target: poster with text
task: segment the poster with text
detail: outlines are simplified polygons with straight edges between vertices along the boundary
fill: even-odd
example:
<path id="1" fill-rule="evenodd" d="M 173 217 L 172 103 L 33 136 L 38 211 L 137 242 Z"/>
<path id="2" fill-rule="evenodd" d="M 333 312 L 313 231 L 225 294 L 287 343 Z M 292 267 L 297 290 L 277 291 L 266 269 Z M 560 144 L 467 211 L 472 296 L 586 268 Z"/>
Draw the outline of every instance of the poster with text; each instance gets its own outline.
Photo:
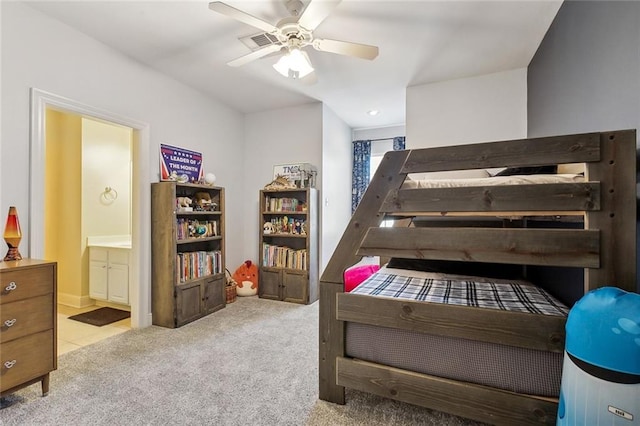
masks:
<path id="1" fill-rule="evenodd" d="M 168 145 L 160 144 L 160 177 L 162 181 L 171 180 L 176 180 L 180 182 L 200 182 L 203 178 L 202 157 L 202 153 Z"/>

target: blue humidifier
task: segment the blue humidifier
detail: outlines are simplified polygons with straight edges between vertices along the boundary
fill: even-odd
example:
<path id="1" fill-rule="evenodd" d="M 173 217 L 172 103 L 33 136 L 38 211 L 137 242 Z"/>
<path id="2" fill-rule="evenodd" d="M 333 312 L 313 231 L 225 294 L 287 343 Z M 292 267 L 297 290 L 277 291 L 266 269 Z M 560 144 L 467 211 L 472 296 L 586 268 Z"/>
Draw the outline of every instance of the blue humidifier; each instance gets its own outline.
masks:
<path id="1" fill-rule="evenodd" d="M 627 426 L 640 425 L 640 295 L 612 287 L 604 287 L 590 292 L 580 299 L 569 312 L 566 327 L 566 339 L 561 387 L 557 421 L 558 426 L 569 425 L 573 426 L 596 425 Z"/>

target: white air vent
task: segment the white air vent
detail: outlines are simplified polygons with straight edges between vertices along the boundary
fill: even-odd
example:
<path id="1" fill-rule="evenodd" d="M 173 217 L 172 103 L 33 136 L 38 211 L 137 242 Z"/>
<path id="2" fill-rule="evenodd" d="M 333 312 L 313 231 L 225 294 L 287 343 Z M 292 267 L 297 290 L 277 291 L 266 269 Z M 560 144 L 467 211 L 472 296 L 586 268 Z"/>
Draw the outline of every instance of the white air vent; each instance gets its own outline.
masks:
<path id="1" fill-rule="evenodd" d="M 261 33 L 239 38 L 239 40 L 252 50 L 256 50 L 263 47 L 278 43 L 278 39 L 275 35 L 268 33 Z"/>

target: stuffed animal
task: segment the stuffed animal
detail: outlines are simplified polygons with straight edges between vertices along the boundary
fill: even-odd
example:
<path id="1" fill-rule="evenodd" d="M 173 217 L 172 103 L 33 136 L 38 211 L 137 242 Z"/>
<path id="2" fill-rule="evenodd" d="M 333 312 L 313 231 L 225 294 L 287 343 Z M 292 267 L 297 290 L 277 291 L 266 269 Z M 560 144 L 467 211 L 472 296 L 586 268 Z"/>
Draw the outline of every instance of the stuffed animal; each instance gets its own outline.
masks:
<path id="1" fill-rule="evenodd" d="M 182 209 L 186 209 L 191 207 L 192 201 L 190 198 L 186 197 L 178 197 L 177 200 L 177 205 L 182 211 Z"/>
<path id="2" fill-rule="evenodd" d="M 275 233 L 275 231 L 274 226 L 272 222 L 265 222 L 263 226 L 263 234 L 266 234 L 264 235 Z"/>
<path id="3" fill-rule="evenodd" d="M 265 185 L 264 189 L 267 190 L 290 189 L 294 189 L 298 187 L 286 177 L 281 175 L 277 175 L 275 179 L 266 185 Z"/>
<path id="4" fill-rule="evenodd" d="M 253 264 L 251 260 L 247 260 L 237 268 L 232 277 L 232 278 L 237 284 L 237 296 L 252 296 L 258 293 L 258 270 L 257 265 Z"/>
<path id="5" fill-rule="evenodd" d="M 212 201 L 210 193 L 206 192 L 196 192 L 194 195 L 196 207 L 200 210 L 215 210 L 214 206 L 218 206 Z"/>

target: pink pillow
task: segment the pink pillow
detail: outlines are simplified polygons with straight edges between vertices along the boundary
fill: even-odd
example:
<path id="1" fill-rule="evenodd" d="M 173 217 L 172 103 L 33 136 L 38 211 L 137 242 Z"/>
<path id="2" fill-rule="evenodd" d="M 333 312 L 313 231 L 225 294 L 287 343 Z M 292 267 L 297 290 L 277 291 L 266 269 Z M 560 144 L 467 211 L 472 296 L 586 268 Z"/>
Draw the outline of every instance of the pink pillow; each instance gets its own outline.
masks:
<path id="1" fill-rule="evenodd" d="M 380 269 L 380 265 L 369 264 L 367 265 L 357 266 L 346 270 L 343 275 L 344 281 L 344 292 L 349 292 L 362 282 L 373 274 Z"/>

